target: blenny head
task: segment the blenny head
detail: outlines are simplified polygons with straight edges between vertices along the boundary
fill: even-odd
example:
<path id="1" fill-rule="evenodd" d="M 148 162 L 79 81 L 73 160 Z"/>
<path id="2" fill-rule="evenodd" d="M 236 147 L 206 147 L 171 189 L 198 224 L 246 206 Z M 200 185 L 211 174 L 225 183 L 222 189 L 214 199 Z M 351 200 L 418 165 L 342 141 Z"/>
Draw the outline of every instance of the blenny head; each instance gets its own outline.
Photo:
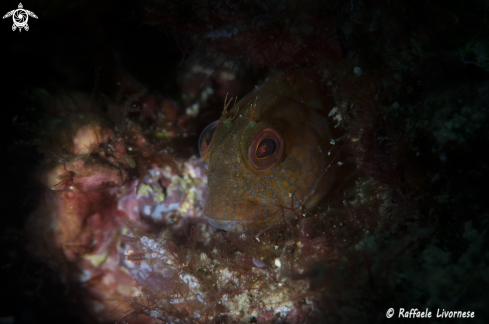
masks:
<path id="1" fill-rule="evenodd" d="M 199 147 L 202 158 L 208 163 L 208 178 L 209 194 L 206 202 L 205 213 L 210 223 L 220 229 L 239 232 L 252 227 L 264 227 L 278 221 L 303 204 L 308 208 L 313 207 L 328 191 L 334 179 L 334 174 L 323 174 L 332 157 L 326 154 L 330 148 L 330 135 L 325 114 L 325 100 L 319 84 L 312 79 L 297 75 L 291 78 L 281 74 L 270 79 L 245 97 L 232 108 L 232 113 L 226 114 L 227 102 L 222 117 L 205 128 L 199 139 Z"/>

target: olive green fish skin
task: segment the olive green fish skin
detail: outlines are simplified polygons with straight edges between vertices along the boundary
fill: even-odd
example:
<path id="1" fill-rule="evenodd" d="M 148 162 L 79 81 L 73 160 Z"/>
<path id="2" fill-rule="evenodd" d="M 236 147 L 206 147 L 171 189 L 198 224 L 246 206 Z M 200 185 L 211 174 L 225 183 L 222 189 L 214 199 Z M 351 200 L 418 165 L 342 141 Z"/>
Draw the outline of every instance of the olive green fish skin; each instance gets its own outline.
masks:
<path id="1" fill-rule="evenodd" d="M 291 214 L 290 210 L 281 207 L 289 207 L 300 208 L 301 200 L 309 208 L 313 207 L 328 191 L 334 179 L 334 174 L 324 171 L 333 158 L 326 153 L 331 149 L 331 138 L 324 112 L 328 112 L 332 107 L 325 107 L 324 93 L 317 82 L 300 76 L 288 77 L 282 74 L 268 80 L 259 88 L 249 94 L 236 105 L 226 118 L 221 118 L 209 148 L 204 157 L 208 165 L 208 178 L 209 194 L 206 202 L 205 213 L 212 225 L 225 230 L 240 232 L 248 228 L 267 226 L 282 219 L 282 213 Z M 278 163 L 270 169 L 259 171 L 249 161 L 248 150 L 251 143 L 260 131 L 271 126 L 280 133 L 283 139 L 283 153 Z"/>

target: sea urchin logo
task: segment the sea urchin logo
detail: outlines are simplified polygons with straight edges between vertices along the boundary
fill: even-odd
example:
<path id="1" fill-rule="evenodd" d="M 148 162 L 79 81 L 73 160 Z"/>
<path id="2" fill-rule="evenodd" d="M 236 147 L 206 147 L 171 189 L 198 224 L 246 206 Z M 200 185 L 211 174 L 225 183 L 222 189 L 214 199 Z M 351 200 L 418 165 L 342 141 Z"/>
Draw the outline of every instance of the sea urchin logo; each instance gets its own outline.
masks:
<path id="1" fill-rule="evenodd" d="M 28 21 L 28 17 L 30 16 L 37 19 L 38 17 L 32 12 L 28 10 L 23 9 L 23 7 L 22 3 L 19 3 L 18 8 L 9 12 L 3 16 L 3 19 L 12 16 L 14 24 L 12 26 L 12 30 L 15 31 L 18 27 L 18 29 L 20 33 L 23 27 L 27 32 L 29 29 L 29 27 L 27 23 Z"/>

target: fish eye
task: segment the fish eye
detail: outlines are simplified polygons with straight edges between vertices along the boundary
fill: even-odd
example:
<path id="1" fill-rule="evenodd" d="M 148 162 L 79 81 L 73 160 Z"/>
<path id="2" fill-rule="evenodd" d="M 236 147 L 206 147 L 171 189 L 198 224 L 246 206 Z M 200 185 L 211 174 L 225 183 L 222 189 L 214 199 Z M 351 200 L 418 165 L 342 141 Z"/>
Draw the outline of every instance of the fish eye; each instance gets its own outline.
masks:
<path id="1" fill-rule="evenodd" d="M 202 132 L 199 137 L 198 146 L 199 144 L 199 150 L 201 157 L 204 157 L 210 146 L 219 121 L 218 119 L 207 126 L 205 128 Z"/>
<path id="2" fill-rule="evenodd" d="M 274 128 L 268 127 L 259 132 L 251 143 L 248 150 L 248 156 L 251 163 L 257 170 L 266 170 L 271 168 L 277 164 L 282 156 L 283 146 L 283 140 L 280 134 Z"/>

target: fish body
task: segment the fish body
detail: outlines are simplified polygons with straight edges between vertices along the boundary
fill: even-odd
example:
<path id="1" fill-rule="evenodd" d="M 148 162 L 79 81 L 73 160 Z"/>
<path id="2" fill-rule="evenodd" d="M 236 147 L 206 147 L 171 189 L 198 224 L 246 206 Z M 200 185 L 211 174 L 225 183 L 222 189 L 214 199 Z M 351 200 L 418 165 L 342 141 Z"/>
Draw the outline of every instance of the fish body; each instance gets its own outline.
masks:
<path id="1" fill-rule="evenodd" d="M 327 168 L 333 157 L 326 152 L 331 151 L 331 136 L 328 124 L 327 113 L 335 105 L 317 80 L 297 74 L 288 77 L 283 73 L 270 78 L 260 87 L 256 89 L 237 103 L 229 114 L 224 113 L 221 119 L 203 132 L 199 141 L 202 158 L 208 163 L 208 180 L 209 192 L 204 211 L 210 223 L 220 229 L 239 232 L 253 227 L 258 228 L 271 225 L 299 211 L 302 205 L 309 209 L 316 205 L 329 190 L 335 177 L 334 173 L 328 172 Z"/>

